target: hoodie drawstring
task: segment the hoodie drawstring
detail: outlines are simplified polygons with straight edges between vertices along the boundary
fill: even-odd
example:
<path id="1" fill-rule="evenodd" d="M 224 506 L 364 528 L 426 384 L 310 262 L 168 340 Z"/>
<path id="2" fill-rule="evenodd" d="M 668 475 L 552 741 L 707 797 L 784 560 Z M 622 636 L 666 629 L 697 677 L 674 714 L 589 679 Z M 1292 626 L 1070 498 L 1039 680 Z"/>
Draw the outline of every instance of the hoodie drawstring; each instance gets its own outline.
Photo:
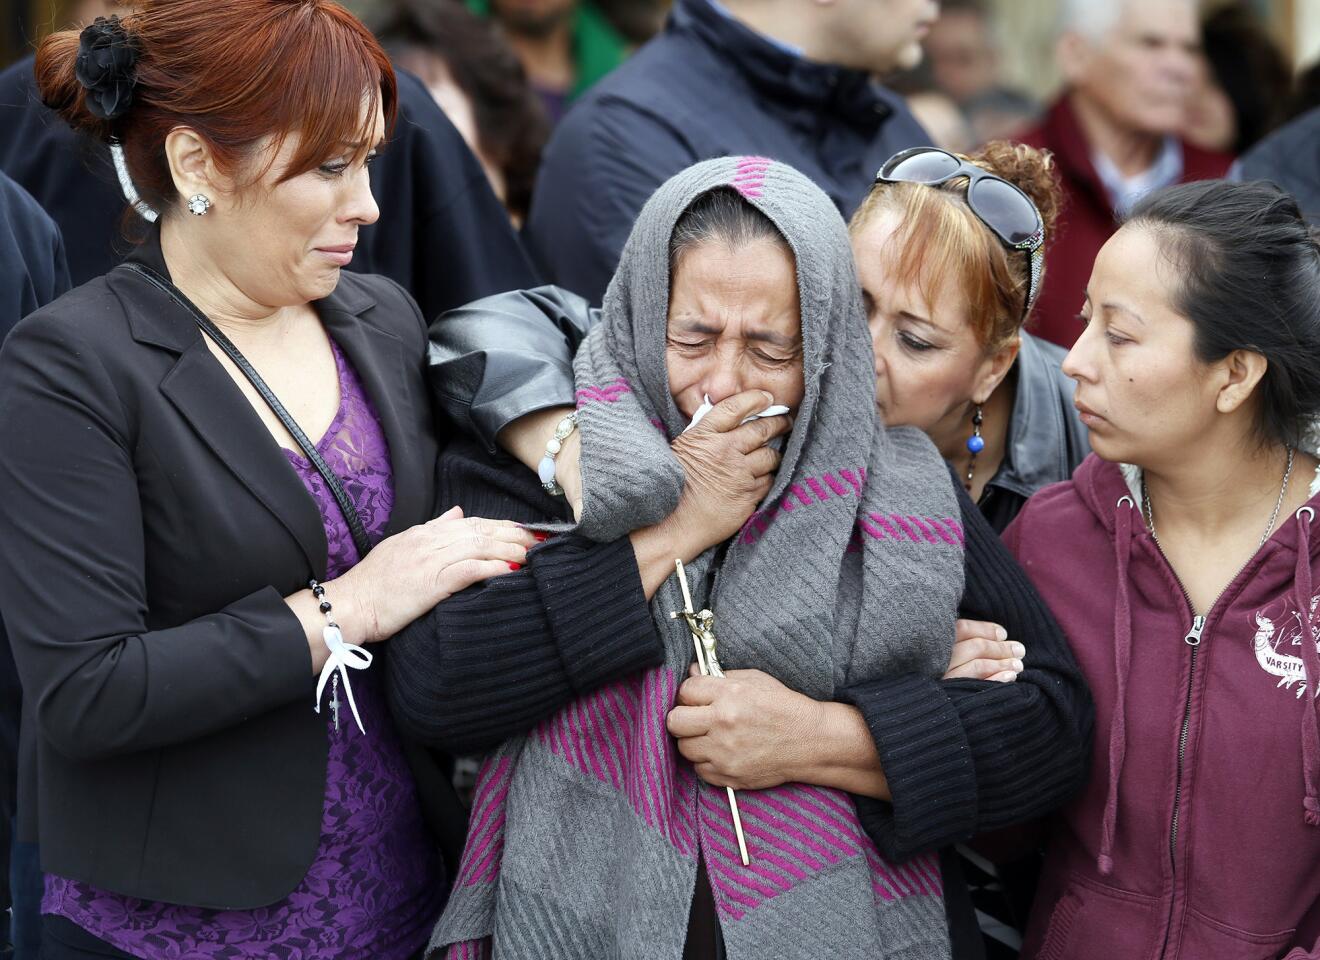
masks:
<path id="1" fill-rule="evenodd" d="M 1126 689 L 1130 668 L 1132 637 L 1132 616 L 1128 584 L 1128 569 L 1132 540 L 1133 516 L 1136 506 L 1131 496 L 1124 496 L 1117 503 L 1115 550 L 1117 586 L 1114 620 L 1114 653 L 1116 693 L 1114 710 L 1110 725 L 1109 750 L 1109 782 L 1103 816 L 1101 841 L 1097 861 L 1098 871 L 1105 877 L 1113 872 L 1112 851 L 1117 818 L 1118 792 L 1126 750 Z"/>
<path id="2" fill-rule="evenodd" d="M 1303 626 L 1301 638 L 1301 654 L 1305 671 L 1306 701 L 1304 705 L 1301 729 L 1304 784 L 1304 821 L 1311 826 L 1320 826 L 1320 709 L 1317 702 L 1317 689 L 1320 685 L 1320 659 L 1313 631 L 1314 612 L 1312 606 L 1312 577 L 1310 551 L 1310 524 L 1316 513 L 1309 507 L 1303 507 L 1296 512 L 1299 529 L 1295 583 L 1298 607 Z"/>

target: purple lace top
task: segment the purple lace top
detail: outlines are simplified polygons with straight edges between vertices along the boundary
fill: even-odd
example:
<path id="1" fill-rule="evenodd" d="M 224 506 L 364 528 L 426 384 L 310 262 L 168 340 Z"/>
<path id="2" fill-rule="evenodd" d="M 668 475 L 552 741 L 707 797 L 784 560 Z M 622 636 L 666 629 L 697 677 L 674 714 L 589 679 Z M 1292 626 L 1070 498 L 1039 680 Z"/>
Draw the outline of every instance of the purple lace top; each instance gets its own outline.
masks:
<path id="1" fill-rule="evenodd" d="M 54 875 L 46 875 L 42 912 L 62 916 L 119 949 L 145 960 L 231 960 L 281 957 L 314 960 L 355 956 L 384 960 L 404 960 L 423 948 L 442 905 L 443 867 L 422 819 L 416 788 L 388 713 L 379 667 L 350 673 L 366 736 L 359 732 L 340 690 L 340 723 L 336 729 L 328 706 L 323 706 L 329 749 L 320 846 L 305 878 L 285 900 L 254 910 L 222 911 L 132 899 Z M 372 539 L 379 538 L 390 516 L 395 498 L 387 443 L 374 410 L 354 369 L 332 341 L 341 394 L 339 412 L 317 447 L 346 490 Z M 348 526 L 321 475 L 299 453 L 284 451 L 321 511 L 328 544 L 327 580 L 339 576 L 359 560 Z M 308 709 L 312 708 L 315 677 L 308 675 Z"/>

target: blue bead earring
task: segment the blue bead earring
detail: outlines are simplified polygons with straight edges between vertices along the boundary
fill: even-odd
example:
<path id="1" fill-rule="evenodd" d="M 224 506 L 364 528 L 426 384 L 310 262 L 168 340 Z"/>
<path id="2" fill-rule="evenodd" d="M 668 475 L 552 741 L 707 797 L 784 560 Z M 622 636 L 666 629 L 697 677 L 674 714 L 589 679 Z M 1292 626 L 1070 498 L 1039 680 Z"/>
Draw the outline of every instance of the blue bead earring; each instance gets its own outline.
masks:
<path id="1" fill-rule="evenodd" d="M 975 466 L 977 456 L 984 448 L 985 442 L 981 434 L 981 425 L 983 421 L 982 404 L 975 404 L 972 418 L 973 432 L 966 442 L 967 448 L 971 454 L 965 484 L 966 489 L 970 492 L 972 488 Z"/>

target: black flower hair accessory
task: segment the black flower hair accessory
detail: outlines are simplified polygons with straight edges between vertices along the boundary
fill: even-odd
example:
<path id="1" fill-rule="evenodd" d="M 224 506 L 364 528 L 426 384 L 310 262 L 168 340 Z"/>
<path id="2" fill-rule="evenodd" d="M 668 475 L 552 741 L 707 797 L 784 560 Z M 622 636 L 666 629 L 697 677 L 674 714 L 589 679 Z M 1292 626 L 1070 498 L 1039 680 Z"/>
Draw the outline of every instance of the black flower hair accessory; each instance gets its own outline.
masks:
<path id="1" fill-rule="evenodd" d="M 117 15 L 98 17 L 80 34 L 80 46 L 75 66 L 75 75 L 86 90 L 86 105 L 91 114 L 105 120 L 113 120 L 123 115 L 131 105 L 136 81 L 136 66 L 139 55 L 138 46 Z"/>

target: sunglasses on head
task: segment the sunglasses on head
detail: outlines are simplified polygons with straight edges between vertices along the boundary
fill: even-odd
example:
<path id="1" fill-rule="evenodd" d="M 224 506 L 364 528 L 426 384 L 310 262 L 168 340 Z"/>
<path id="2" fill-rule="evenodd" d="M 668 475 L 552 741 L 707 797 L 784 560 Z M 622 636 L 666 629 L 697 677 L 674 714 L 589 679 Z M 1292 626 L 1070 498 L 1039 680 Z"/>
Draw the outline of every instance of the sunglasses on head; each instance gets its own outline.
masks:
<path id="1" fill-rule="evenodd" d="M 1022 190 L 1005 180 L 944 150 L 933 147 L 918 147 L 899 152 L 886 161 L 874 179 L 878 183 L 909 182 L 937 186 L 959 177 L 968 177 L 967 198 L 969 209 L 1010 249 L 1023 251 L 1028 254 L 1030 283 L 1023 316 L 1027 316 L 1038 294 L 1043 265 L 1044 225 L 1036 206 Z"/>

